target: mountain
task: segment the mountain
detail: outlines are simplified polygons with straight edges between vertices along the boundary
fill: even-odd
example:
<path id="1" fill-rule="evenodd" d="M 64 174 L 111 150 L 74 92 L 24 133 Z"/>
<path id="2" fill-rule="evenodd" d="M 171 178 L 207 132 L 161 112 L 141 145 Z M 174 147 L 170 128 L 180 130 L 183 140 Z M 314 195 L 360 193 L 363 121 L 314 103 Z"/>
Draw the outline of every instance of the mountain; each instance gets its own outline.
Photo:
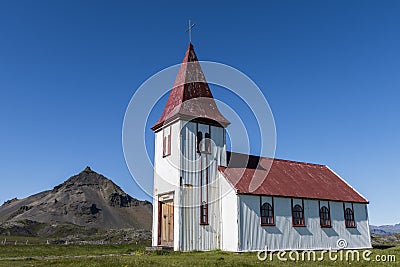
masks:
<path id="1" fill-rule="evenodd" d="M 384 225 L 378 226 L 370 225 L 370 232 L 374 234 L 388 235 L 395 234 L 400 234 L 400 222 L 399 224 L 391 225 Z"/>
<path id="2" fill-rule="evenodd" d="M 134 198 L 127 194 L 118 186 L 109 179 L 93 171 L 87 166 L 83 171 L 76 175 L 71 177 L 66 181 L 50 190 L 33 195 L 23 199 L 13 199 L 5 202 L 0 208 L 0 235 L 6 232 L 19 235 L 38 235 L 38 233 L 51 232 L 51 228 L 55 228 L 59 225 L 69 225 L 69 233 L 73 233 L 77 229 L 122 229 L 126 228 L 135 229 L 141 229 L 148 232 L 151 228 L 152 218 L 152 204 L 147 201 L 141 201 Z"/>

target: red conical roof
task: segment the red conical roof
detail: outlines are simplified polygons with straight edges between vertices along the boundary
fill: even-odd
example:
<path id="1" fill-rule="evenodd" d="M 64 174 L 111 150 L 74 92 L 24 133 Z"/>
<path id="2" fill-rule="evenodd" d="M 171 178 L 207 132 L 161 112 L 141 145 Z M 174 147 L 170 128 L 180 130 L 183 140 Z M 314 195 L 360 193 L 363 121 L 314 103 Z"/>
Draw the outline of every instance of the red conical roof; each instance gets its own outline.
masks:
<path id="1" fill-rule="evenodd" d="M 212 94 L 199 63 L 192 44 L 190 43 L 187 50 L 181 65 L 172 89 L 163 112 L 158 120 L 151 129 L 155 131 L 160 128 L 164 124 L 177 118 L 183 118 L 187 120 L 194 120 L 212 123 L 212 122 L 216 122 L 224 127 L 228 126 L 230 123 L 219 111 L 215 102 Z"/>

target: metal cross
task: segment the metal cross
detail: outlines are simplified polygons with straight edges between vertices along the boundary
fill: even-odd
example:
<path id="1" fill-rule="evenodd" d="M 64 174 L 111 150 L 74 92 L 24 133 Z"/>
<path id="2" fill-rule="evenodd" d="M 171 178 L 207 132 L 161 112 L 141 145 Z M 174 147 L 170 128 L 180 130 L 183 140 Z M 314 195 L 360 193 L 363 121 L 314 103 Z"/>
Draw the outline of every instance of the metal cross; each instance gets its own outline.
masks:
<path id="1" fill-rule="evenodd" d="M 189 19 L 189 26 L 187 30 L 184 32 L 189 32 L 189 40 L 191 44 L 191 32 L 192 28 L 196 25 L 194 23 L 193 25 Z"/>

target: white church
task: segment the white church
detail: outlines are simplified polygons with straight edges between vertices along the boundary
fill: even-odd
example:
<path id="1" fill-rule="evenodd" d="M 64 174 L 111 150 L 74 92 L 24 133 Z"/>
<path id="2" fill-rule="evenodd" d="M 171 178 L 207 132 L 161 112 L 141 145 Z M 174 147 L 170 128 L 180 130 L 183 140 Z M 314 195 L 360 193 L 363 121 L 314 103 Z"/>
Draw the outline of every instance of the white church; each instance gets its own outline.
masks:
<path id="1" fill-rule="evenodd" d="M 219 111 L 200 66 L 192 44 L 190 42 L 163 112 L 152 128 L 155 134 L 153 221 L 152 232 L 152 246 L 171 247 L 180 251 L 220 249 L 226 251 L 295 250 L 322 249 L 336 249 L 340 240 L 345 243 L 348 249 L 371 248 L 371 242 L 368 218 L 367 200 L 344 180 L 327 166 L 230 152 L 226 150 L 226 128 L 230 123 Z"/>

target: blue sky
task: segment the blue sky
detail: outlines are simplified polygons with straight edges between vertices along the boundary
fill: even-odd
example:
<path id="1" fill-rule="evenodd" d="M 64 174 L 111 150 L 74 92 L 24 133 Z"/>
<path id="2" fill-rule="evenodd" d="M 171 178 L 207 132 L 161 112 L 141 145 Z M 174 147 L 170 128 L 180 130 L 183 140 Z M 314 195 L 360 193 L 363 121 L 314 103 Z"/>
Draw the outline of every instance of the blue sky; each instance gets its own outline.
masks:
<path id="1" fill-rule="evenodd" d="M 327 164 L 370 200 L 370 220 L 372 224 L 400 223 L 397 203 L 400 184 L 399 158 L 400 154 L 400 104 L 400 52 L 400 1 L 247 1 L 240 4 L 226 1 L 167 1 L 20 1 L 2 0 L 0 4 L 0 202 L 15 197 L 21 198 L 40 191 L 51 188 L 84 169 L 86 165 L 112 179 L 128 193 L 138 198 L 148 198 L 133 182 L 124 160 L 121 141 L 122 126 L 125 110 L 136 89 L 149 77 L 164 68 L 181 61 L 188 43 L 188 36 L 184 32 L 190 17 L 196 24 L 193 34 L 193 42 L 199 59 L 224 63 L 243 71 L 262 89 L 274 115 L 277 133 L 276 157 L 281 158 Z"/>

